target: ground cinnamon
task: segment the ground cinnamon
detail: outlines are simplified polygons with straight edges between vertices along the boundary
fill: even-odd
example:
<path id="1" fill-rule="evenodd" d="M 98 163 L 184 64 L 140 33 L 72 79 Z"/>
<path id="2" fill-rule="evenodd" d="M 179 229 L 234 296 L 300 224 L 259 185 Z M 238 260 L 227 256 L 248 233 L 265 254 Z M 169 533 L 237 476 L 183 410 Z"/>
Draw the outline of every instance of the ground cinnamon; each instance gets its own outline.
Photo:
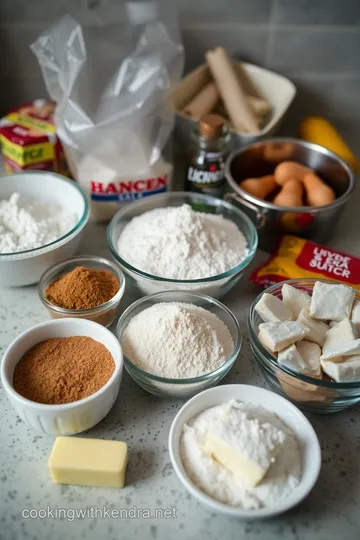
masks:
<path id="1" fill-rule="evenodd" d="M 110 271 L 93 269 L 81 266 L 77 266 L 72 271 L 61 276 L 52 282 L 46 290 L 46 298 L 52 303 L 63 308 L 79 310 L 88 309 L 98 306 L 108 301 L 115 296 L 119 289 L 120 285 L 119 280 Z"/>
<path id="2" fill-rule="evenodd" d="M 102 344 L 89 337 L 83 336 L 68 337 L 48 339 L 36 345 L 27 352 L 15 367 L 13 382 L 14 389 L 25 398 L 43 404 L 61 404 L 70 403 L 84 398 L 94 393 L 104 386 L 114 372 L 115 364 L 112 356 L 106 347 Z"/>

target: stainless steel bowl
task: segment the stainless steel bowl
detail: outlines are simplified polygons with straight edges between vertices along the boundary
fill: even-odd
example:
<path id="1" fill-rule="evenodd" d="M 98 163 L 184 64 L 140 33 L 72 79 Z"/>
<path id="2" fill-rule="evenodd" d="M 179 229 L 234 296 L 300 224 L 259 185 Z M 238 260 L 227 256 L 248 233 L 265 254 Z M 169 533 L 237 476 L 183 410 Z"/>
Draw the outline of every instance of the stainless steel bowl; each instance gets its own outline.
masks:
<path id="1" fill-rule="evenodd" d="M 225 169 L 227 181 L 233 192 L 226 195 L 226 199 L 236 204 L 253 219 L 258 230 L 259 240 L 259 247 L 270 251 L 275 247 L 279 234 L 291 234 L 321 243 L 326 243 L 332 235 L 338 219 L 354 190 L 355 183 L 353 174 L 350 168 L 340 157 L 321 146 L 309 143 L 293 138 L 275 138 L 249 145 L 232 153 L 228 158 Z M 283 207 L 253 196 L 241 189 L 239 185 L 241 181 L 247 178 L 256 178 L 272 173 L 278 163 L 289 160 L 297 162 L 314 169 L 323 180 L 335 190 L 337 197 L 335 201 L 329 205 L 318 207 Z"/>

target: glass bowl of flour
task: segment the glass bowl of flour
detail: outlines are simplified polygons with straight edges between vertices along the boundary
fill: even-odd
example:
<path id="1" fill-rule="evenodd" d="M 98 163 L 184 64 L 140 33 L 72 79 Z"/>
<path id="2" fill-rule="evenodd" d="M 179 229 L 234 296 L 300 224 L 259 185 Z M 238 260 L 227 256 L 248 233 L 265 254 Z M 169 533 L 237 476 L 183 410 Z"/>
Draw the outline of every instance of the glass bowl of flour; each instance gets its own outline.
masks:
<path id="1" fill-rule="evenodd" d="M 233 366 L 240 352 L 242 339 L 239 323 L 231 311 L 217 300 L 207 296 L 179 291 L 168 291 L 141 298 L 135 302 L 123 313 L 118 322 L 116 334 L 123 348 L 125 368 L 137 384 L 152 394 L 174 398 L 182 398 L 191 396 L 207 388 L 213 387 L 221 381 Z"/>
<path id="2" fill-rule="evenodd" d="M 172 192 L 153 196 L 133 203 L 120 210 L 113 218 L 108 228 L 108 244 L 113 256 L 132 283 L 142 295 L 147 295 L 170 290 L 181 290 L 208 295 L 215 298 L 221 298 L 235 285 L 254 256 L 257 248 L 257 233 L 254 224 L 243 212 L 231 204 L 207 195 L 182 192 Z"/>

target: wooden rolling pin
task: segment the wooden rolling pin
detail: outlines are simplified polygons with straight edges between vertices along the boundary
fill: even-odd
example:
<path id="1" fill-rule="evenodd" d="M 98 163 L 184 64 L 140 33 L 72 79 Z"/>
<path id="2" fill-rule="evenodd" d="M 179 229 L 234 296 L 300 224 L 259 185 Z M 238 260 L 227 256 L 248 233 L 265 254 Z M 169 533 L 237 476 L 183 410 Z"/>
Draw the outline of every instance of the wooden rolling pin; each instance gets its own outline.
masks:
<path id="1" fill-rule="evenodd" d="M 205 56 L 210 69 L 224 103 L 230 119 L 236 130 L 241 131 L 245 128 L 249 132 L 254 133 L 258 131 L 258 124 L 255 116 L 246 98 L 246 95 L 240 84 L 231 62 L 226 52 L 223 48 L 219 47 L 212 51 L 208 51 Z"/>
<path id="2" fill-rule="evenodd" d="M 212 112 L 219 98 L 219 93 L 217 87 L 215 83 L 211 82 L 206 85 L 187 105 L 184 109 L 183 113 L 194 118 L 198 119 L 207 114 Z"/>
<path id="3" fill-rule="evenodd" d="M 271 106 L 269 102 L 265 99 L 256 96 L 248 95 L 247 94 L 246 98 L 251 108 L 256 116 L 262 117 L 270 113 L 271 111 Z"/>

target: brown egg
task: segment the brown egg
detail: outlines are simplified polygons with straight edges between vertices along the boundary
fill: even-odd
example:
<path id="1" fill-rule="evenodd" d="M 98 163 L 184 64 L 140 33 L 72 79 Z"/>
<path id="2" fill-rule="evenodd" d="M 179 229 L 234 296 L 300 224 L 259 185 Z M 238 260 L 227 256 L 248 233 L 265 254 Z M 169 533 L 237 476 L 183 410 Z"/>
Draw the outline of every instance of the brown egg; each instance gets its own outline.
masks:
<path id="1" fill-rule="evenodd" d="M 273 175 L 269 175 L 258 178 L 249 178 L 245 180 L 240 183 L 240 187 L 245 191 L 252 195 L 261 199 L 265 199 L 276 187 L 276 183 Z"/>
<path id="2" fill-rule="evenodd" d="M 274 198 L 273 203 L 281 206 L 292 207 L 296 207 L 303 206 L 303 202 L 302 198 L 304 189 L 302 184 L 302 182 L 295 178 L 290 179 L 283 185 L 281 190 L 278 195 Z"/>
<path id="3" fill-rule="evenodd" d="M 324 183 L 322 179 L 313 173 L 309 173 L 304 176 L 303 183 L 305 188 L 307 200 L 309 205 L 316 206 L 321 206 L 329 204 L 335 200 L 336 196 L 334 191 L 331 187 Z"/>
<path id="4" fill-rule="evenodd" d="M 312 170 L 298 163 L 291 161 L 284 161 L 278 165 L 275 169 L 274 173 L 275 179 L 277 184 L 281 186 L 290 179 L 295 179 L 302 182 L 305 175 L 306 174 L 313 171 Z"/>

